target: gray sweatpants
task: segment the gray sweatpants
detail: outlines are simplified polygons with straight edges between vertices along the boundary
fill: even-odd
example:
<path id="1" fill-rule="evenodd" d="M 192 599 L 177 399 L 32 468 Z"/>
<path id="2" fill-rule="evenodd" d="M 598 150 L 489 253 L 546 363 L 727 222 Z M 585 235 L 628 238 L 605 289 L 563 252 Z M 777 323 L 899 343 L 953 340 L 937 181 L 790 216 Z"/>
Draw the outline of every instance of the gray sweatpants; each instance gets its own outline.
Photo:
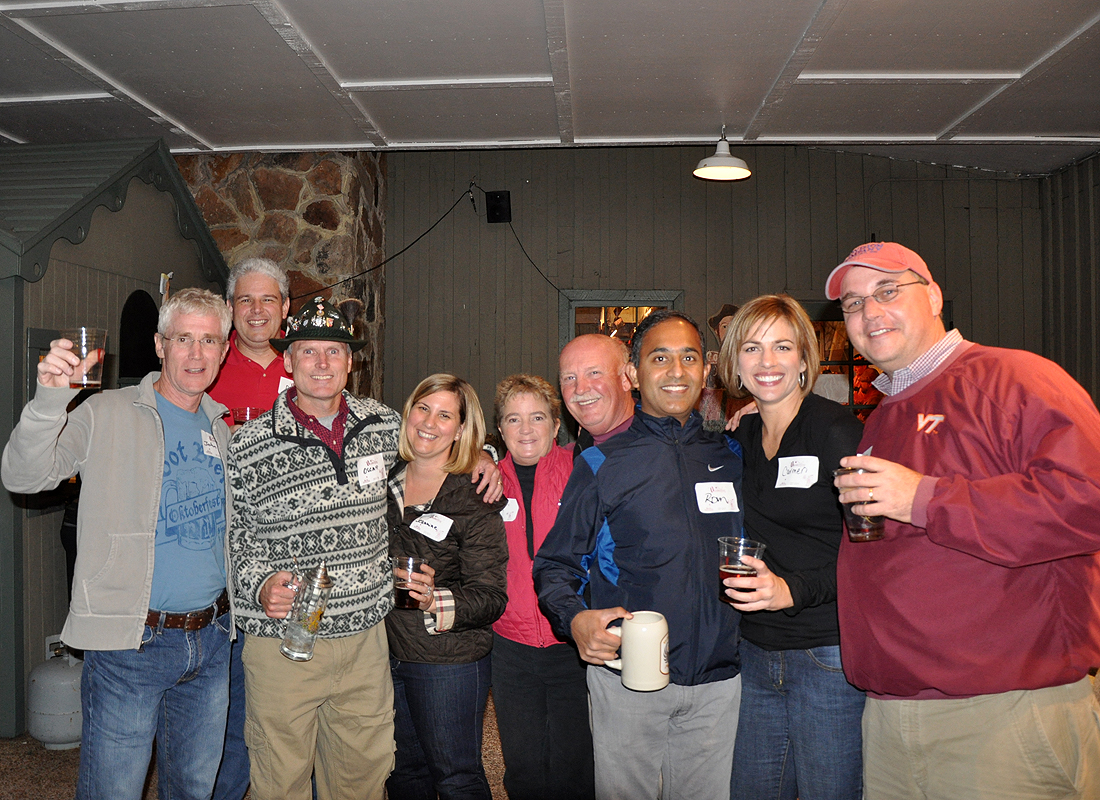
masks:
<path id="1" fill-rule="evenodd" d="M 670 685 L 656 692 L 636 692 L 625 688 L 616 674 L 602 667 L 588 666 L 587 679 L 591 700 L 597 800 L 728 800 L 741 691 L 741 677 L 697 686 Z"/>

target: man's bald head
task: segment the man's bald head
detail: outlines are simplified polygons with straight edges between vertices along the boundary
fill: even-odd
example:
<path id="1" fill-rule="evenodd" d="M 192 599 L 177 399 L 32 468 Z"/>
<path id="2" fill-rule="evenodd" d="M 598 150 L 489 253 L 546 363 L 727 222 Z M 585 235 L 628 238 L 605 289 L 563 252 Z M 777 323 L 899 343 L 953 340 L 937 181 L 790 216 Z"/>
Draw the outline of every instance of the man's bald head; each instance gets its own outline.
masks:
<path id="1" fill-rule="evenodd" d="M 594 436 L 600 436 L 618 427 L 631 418 L 634 404 L 630 391 L 631 385 L 624 372 L 630 355 L 624 343 L 616 338 L 595 334 L 585 334 L 575 338 L 564 347 L 559 358 L 559 369 L 562 399 L 572 415 L 584 429 Z"/>

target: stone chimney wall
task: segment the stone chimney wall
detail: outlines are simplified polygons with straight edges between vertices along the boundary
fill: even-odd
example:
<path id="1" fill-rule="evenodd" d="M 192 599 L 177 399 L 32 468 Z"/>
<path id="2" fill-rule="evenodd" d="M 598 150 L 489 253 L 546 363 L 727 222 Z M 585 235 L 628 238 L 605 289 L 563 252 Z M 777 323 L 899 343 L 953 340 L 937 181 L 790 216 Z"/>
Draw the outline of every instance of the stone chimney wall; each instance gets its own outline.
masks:
<path id="1" fill-rule="evenodd" d="M 358 354 L 348 387 L 353 393 L 382 399 L 384 313 L 384 267 L 360 274 L 382 262 L 385 253 L 384 218 L 386 182 L 384 153 L 274 153 L 190 154 L 175 156 L 179 167 L 229 267 L 252 255 L 266 257 L 285 267 L 290 278 L 291 314 L 310 298 L 320 294 L 336 304 L 350 320 L 356 336 L 370 341 Z"/>

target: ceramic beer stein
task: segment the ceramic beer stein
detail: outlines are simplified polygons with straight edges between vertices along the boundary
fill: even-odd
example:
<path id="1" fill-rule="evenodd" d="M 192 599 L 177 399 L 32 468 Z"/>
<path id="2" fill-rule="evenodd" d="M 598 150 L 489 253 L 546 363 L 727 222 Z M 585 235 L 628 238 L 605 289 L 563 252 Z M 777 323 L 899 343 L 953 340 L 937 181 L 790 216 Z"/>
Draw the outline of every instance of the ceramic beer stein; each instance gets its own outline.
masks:
<path id="1" fill-rule="evenodd" d="M 620 658 L 605 662 L 606 666 L 620 670 L 622 683 L 626 688 L 638 691 L 654 691 L 665 688 L 669 682 L 668 643 L 668 626 L 665 617 L 661 613 L 650 611 L 635 611 L 631 619 L 623 619 L 621 627 L 607 629 L 621 636 Z"/>

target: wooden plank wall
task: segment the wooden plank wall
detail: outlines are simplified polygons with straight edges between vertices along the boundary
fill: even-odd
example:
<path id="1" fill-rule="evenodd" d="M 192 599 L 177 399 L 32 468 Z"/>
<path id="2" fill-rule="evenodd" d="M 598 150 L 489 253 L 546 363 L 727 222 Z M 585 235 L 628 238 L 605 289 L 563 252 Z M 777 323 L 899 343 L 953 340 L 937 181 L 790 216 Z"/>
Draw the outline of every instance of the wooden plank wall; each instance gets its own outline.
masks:
<path id="1" fill-rule="evenodd" d="M 1079 380 L 1097 402 L 1100 398 L 1100 344 L 1097 340 L 1100 311 L 1098 304 L 1098 282 L 1100 278 L 1100 154 L 1043 180 L 1042 189 L 1046 249 L 1044 255 L 1044 354 L 1056 361 Z"/>
<path id="2" fill-rule="evenodd" d="M 898 241 L 921 252 L 954 306 L 954 321 L 967 337 L 988 344 L 1042 351 L 1042 222 L 1039 179 L 1004 180 L 994 174 L 794 146 L 736 147 L 754 172 L 750 180 L 729 184 L 699 181 L 690 171 L 713 147 L 654 147 L 392 153 L 388 157 L 390 193 L 386 227 L 387 254 L 397 253 L 436 222 L 457 199 L 459 205 L 429 235 L 387 266 L 385 375 L 384 398 L 398 409 L 419 380 L 434 371 L 451 371 L 471 381 L 488 407 L 496 381 L 513 372 L 530 371 L 557 379 L 557 289 L 683 289 L 686 311 L 702 323 L 726 301 L 742 302 L 760 293 L 786 291 L 801 300 L 822 300 L 827 273 L 855 246 L 872 239 Z M 486 190 L 509 190 L 513 224 L 486 224 L 483 194 L 475 189 L 477 214 L 463 195 L 473 179 Z M 519 242 L 546 279 L 525 257 Z"/>

